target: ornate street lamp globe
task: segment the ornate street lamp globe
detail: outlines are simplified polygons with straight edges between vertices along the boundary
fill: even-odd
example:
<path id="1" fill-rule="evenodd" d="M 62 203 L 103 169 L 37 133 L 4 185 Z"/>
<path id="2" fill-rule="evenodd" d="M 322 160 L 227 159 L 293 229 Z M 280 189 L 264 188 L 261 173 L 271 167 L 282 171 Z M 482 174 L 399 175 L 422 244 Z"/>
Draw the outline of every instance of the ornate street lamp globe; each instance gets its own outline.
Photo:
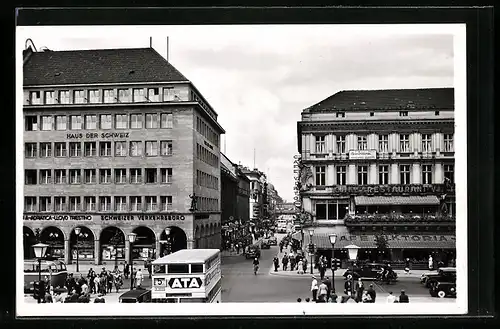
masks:
<path id="1" fill-rule="evenodd" d="M 310 236 L 312 237 L 314 234 L 314 229 L 309 229 L 308 231 Z"/>
<path id="2" fill-rule="evenodd" d="M 355 245 L 349 245 L 345 247 L 348 251 L 349 259 L 352 261 L 356 260 L 358 252 L 358 250 L 361 248 Z"/>
<path id="3" fill-rule="evenodd" d="M 336 243 L 337 235 L 338 234 L 332 233 L 334 234 L 330 234 L 329 237 L 330 242 L 333 246 Z"/>
<path id="4" fill-rule="evenodd" d="M 81 232 L 81 228 L 80 227 L 76 227 L 74 230 L 76 235 L 79 236 L 80 232 Z"/>
<path id="5" fill-rule="evenodd" d="M 167 236 L 169 236 L 171 232 L 171 228 L 170 227 L 166 227 L 164 231 Z"/>
<path id="6" fill-rule="evenodd" d="M 136 239 L 137 235 L 138 234 L 133 233 L 129 233 L 131 234 L 128 234 L 128 238 L 130 243 L 134 243 Z"/>
<path id="7" fill-rule="evenodd" d="M 34 250 L 35 256 L 37 258 L 41 258 L 45 257 L 45 256 L 48 246 L 47 244 L 39 243 L 32 246 Z"/>

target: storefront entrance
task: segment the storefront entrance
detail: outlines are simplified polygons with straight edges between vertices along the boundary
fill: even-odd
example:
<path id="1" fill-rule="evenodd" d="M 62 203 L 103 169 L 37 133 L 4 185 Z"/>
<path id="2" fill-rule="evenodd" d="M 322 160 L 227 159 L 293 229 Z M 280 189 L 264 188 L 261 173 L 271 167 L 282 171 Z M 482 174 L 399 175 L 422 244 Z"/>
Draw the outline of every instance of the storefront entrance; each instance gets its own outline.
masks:
<path id="1" fill-rule="evenodd" d="M 170 234 L 168 237 L 163 229 L 160 237 L 160 241 L 165 242 L 160 244 L 160 255 L 166 255 L 168 246 L 166 242 L 169 241 L 170 243 L 170 249 L 172 253 L 183 249 L 187 249 L 187 237 L 184 231 L 180 228 L 175 226 L 170 226 Z"/>
<path id="2" fill-rule="evenodd" d="M 70 259 L 72 263 L 76 263 L 77 256 L 80 261 L 93 260 L 95 256 L 94 253 L 94 240 L 95 238 L 93 232 L 88 228 L 84 226 L 77 226 L 80 230 L 78 237 L 77 236 L 75 230 L 72 231 L 70 237 L 70 248 L 71 252 L 70 255 Z"/>
<path id="3" fill-rule="evenodd" d="M 119 261 L 125 261 L 125 236 L 122 230 L 113 226 L 104 228 L 100 235 L 101 249 L 101 258 L 103 262 L 115 262 L 117 266 Z"/>
<path id="4" fill-rule="evenodd" d="M 140 226 L 133 230 L 133 233 L 137 234 L 136 240 L 133 246 L 132 253 L 132 260 L 139 260 L 156 259 L 155 247 L 156 241 L 155 235 L 153 231 L 149 228 L 144 226 Z"/>
<path id="5" fill-rule="evenodd" d="M 34 232 L 29 228 L 25 226 L 23 226 L 23 249 L 24 259 L 32 259 L 36 256 L 34 256 L 34 252 L 32 246 L 36 244 L 37 242 Z"/>
<path id="6" fill-rule="evenodd" d="M 50 257 L 54 257 L 64 259 L 65 254 L 64 249 L 64 235 L 62 231 L 58 228 L 53 226 L 51 226 L 42 230 L 40 237 L 40 241 L 50 246 L 46 250 L 46 255 Z"/>

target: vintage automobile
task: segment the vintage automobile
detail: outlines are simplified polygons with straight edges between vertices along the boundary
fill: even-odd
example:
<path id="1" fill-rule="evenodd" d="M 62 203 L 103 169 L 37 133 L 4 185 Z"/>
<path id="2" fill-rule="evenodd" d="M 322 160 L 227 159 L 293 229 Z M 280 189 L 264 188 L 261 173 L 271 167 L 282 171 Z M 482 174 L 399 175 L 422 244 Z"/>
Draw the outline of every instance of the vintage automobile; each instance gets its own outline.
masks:
<path id="1" fill-rule="evenodd" d="M 270 246 L 276 246 L 277 244 L 277 238 L 275 236 L 271 236 L 268 240 L 269 241 L 267 241 Z"/>
<path id="2" fill-rule="evenodd" d="M 429 292 L 432 297 L 437 297 L 441 298 L 450 297 L 456 297 L 456 282 L 442 282 L 438 281 L 430 285 Z"/>
<path id="3" fill-rule="evenodd" d="M 151 301 L 151 290 L 148 290 L 139 288 L 137 289 L 128 291 L 119 296 L 119 303 L 150 303 Z"/>
<path id="4" fill-rule="evenodd" d="M 248 247 L 249 248 L 245 251 L 245 255 L 244 253 L 246 259 L 255 258 L 255 257 L 260 258 L 261 254 L 260 248 L 259 247 L 255 245 L 252 245 Z"/>
<path id="5" fill-rule="evenodd" d="M 345 271 L 343 276 L 347 279 L 351 279 L 353 276 L 355 281 L 359 278 L 365 278 L 376 279 L 381 271 L 384 269 L 385 264 L 381 263 L 366 263 L 359 266 L 354 267 L 354 272 L 350 268 Z"/>
<path id="6" fill-rule="evenodd" d="M 423 273 L 420 280 L 422 284 L 424 284 L 426 288 L 430 288 L 431 284 L 432 284 L 439 281 L 440 282 L 455 282 L 456 278 L 456 268 L 454 267 L 442 267 L 444 268 L 440 268 L 435 272 L 429 272 Z"/>
<path id="7" fill-rule="evenodd" d="M 265 240 L 261 242 L 260 248 L 263 249 L 270 249 L 270 245 L 268 241 L 269 240 Z"/>

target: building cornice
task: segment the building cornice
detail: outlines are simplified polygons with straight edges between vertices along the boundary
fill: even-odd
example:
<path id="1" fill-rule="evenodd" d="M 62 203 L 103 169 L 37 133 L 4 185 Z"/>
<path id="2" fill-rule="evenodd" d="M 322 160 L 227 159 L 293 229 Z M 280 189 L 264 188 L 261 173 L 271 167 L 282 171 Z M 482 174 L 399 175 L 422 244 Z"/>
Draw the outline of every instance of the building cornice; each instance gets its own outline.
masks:
<path id="1" fill-rule="evenodd" d="M 118 82 L 108 83 L 97 83 L 75 84 L 65 84 L 43 85 L 23 85 L 23 89 L 34 89 L 55 88 L 63 88 L 84 87 L 88 87 L 111 86 L 118 86 L 151 85 L 157 85 L 180 84 L 193 84 L 189 81 L 159 81 L 157 82 L 124 82 L 116 83 Z"/>
<path id="2" fill-rule="evenodd" d="M 343 132 L 347 133 L 355 131 L 392 131 L 413 130 L 433 130 L 447 128 L 454 129 L 454 119 L 450 118 L 451 119 L 427 120 L 391 120 L 369 121 L 340 121 L 336 122 L 330 121 L 323 122 L 317 121 L 302 121 L 298 122 L 298 130 L 301 132 L 324 132 L 329 133 L 333 131 L 338 132 Z"/>

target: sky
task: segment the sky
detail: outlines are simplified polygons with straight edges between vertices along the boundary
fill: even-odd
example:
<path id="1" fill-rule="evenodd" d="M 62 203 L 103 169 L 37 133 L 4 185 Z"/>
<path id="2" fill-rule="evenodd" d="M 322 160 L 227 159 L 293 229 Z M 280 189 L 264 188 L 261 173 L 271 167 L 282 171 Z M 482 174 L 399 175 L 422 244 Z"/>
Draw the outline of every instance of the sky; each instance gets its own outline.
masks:
<path id="1" fill-rule="evenodd" d="M 218 121 L 227 133 L 221 139 L 221 149 L 233 163 L 253 167 L 265 172 L 281 197 L 292 202 L 294 191 L 293 155 L 298 155 L 296 129 L 302 110 L 342 90 L 454 87 L 454 39 L 448 28 L 433 26 L 422 27 L 408 26 L 284 25 L 232 26 L 86 27 L 23 27 L 17 34 L 18 46 L 23 47 L 27 37 L 31 38 L 38 49 L 45 46 L 54 51 L 60 50 L 149 47 L 149 37 L 153 37 L 153 47 L 165 58 L 167 53 L 167 35 L 169 39 L 169 62 L 193 83 L 218 114 Z"/>

